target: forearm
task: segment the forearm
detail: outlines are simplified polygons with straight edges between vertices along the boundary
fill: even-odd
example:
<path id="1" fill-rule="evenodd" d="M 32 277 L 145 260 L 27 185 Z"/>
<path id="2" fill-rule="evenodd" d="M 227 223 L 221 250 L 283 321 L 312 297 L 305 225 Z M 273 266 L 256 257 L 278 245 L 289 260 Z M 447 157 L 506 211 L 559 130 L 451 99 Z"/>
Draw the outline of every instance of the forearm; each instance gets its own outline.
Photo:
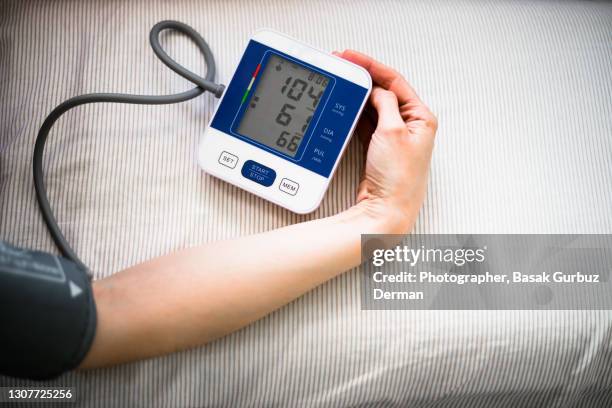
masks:
<path id="1" fill-rule="evenodd" d="M 202 344 L 241 328 L 275 310 L 322 283 L 360 263 L 360 238 L 362 233 L 384 233 L 399 227 L 398 223 L 389 217 L 372 216 L 362 205 L 337 215 L 233 240 L 216 242 L 166 255 L 135 266 L 94 284 L 94 291 L 99 315 L 98 330 L 91 350 L 81 367 L 86 368 L 115 364 L 171 352 Z"/>
<path id="2" fill-rule="evenodd" d="M 87 368 L 115 364 L 172 352 L 205 343 L 236 330 L 262 317 L 333 277 L 359 264 L 361 235 L 369 233 L 405 233 L 411 230 L 425 196 L 428 172 L 438 120 L 418 97 L 410 85 L 396 71 L 362 54 L 352 51 L 336 54 L 366 68 L 376 84 L 370 99 L 378 117 L 376 126 L 365 133 L 370 136 L 364 174 L 358 194 L 358 204 L 342 214 L 230 241 L 218 242 L 173 253 L 141 264 L 95 283 L 94 290 L 98 313 L 98 330 L 92 347 L 81 367 Z"/>

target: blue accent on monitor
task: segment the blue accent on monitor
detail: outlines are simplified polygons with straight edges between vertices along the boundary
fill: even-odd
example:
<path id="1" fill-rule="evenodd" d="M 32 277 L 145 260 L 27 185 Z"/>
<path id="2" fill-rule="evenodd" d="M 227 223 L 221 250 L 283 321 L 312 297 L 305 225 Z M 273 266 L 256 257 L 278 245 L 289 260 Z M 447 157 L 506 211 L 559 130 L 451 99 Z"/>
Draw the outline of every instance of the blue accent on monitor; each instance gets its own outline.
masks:
<path id="1" fill-rule="evenodd" d="M 367 93 L 367 89 L 353 83 L 319 68 L 289 56 L 251 39 L 247 47 L 211 124 L 213 128 L 233 136 L 325 177 L 329 177 L 340 152 L 363 100 Z M 247 103 L 242 106 L 241 101 L 258 64 L 262 64 L 249 95 L 253 95 L 264 67 L 266 52 L 272 52 L 325 75 L 333 79 L 326 89 L 305 133 L 304 138 L 294 158 L 286 155 L 236 132 Z M 241 170 L 244 177 L 247 163 L 251 162 L 274 171 L 259 163 L 248 161 Z"/>

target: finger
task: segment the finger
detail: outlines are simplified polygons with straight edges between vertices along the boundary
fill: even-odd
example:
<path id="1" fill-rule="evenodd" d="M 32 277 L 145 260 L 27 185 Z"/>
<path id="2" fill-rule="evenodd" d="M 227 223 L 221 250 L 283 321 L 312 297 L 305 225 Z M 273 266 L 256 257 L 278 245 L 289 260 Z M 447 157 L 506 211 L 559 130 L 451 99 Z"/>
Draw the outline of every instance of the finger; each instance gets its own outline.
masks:
<path id="1" fill-rule="evenodd" d="M 378 114 L 378 123 L 377 128 L 384 129 L 391 129 L 406 126 L 399 112 L 398 100 L 396 94 L 379 86 L 375 86 L 371 94 L 371 101 Z"/>
<path id="2" fill-rule="evenodd" d="M 400 104 L 404 104 L 412 100 L 422 103 L 416 92 L 400 73 L 376 60 L 360 52 L 352 50 L 344 50 L 339 56 L 364 68 L 369 72 L 374 82 L 386 89 L 390 90 L 396 94 Z"/>

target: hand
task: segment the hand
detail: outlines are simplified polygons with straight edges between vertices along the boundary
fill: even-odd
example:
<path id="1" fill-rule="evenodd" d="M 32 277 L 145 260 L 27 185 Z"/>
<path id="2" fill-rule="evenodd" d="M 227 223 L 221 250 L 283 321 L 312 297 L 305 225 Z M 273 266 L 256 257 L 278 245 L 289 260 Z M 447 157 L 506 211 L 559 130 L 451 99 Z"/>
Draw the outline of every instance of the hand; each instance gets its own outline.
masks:
<path id="1" fill-rule="evenodd" d="M 357 205 L 365 210 L 370 216 L 387 221 L 388 233 L 408 233 L 412 228 L 425 198 L 429 168 L 437 125 L 437 120 L 427 106 L 422 102 L 408 82 L 395 70 L 361 53 L 351 50 L 333 53 L 338 56 L 363 67 L 370 73 L 374 84 L 370 99 L 371 105 L 367 107 L 357 127 L 357 133 L 362 141 L 367 154 L 364 174 L 358 190 Z"/>

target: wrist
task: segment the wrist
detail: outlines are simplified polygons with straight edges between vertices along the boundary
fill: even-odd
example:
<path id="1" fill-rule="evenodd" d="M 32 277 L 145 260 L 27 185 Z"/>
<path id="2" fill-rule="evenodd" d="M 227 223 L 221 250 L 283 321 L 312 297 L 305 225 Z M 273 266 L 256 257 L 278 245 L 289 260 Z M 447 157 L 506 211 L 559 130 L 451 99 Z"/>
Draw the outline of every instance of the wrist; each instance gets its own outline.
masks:
<path id="1" fill-rule="evenodd" d="M 393 205 L 382 199 L 378 198 L 369 198 L 361 201 L 339 215 L 344 221 L 352 222 L 358 224 L 363 234 L 406 234 L 410 232 L 414 226 L 416 219 L 416 214 L 403 210 L 397 206 Z"/>

